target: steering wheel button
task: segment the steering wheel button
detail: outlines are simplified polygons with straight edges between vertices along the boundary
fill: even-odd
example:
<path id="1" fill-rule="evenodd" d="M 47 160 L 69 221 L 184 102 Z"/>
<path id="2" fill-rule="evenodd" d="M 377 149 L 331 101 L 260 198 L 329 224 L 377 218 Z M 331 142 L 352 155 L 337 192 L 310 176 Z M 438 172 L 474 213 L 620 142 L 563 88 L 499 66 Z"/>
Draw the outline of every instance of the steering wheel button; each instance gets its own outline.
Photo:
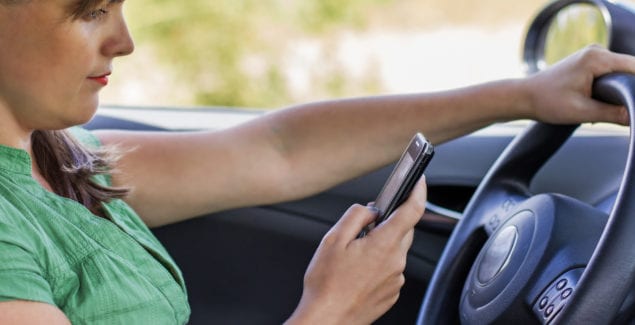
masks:
<path id="1" fill-rule="evenodd" d="M 558 290 L 561 290 L 566 287 L 567 283 L 567 281 L 566 279 L 563 279 L 559 280 L 556 286 L 557 291 Z"/>
<path id="2" fill-rule="evenodd" d="M 539 308 L 542 309 L 546 307 L 549 302 L 549 300 L 547 296 L 546 296 L 542 298 L 539 303 Z"/>
<path id="3" fill-rule="evenodd" d="M 573 288 L 568 288 L 563 291 L 562 290 L 561 297 L 564 299 L 566 299 L 571 296 L 573 290 L 571 289 Z"/>
<path id="4" fill-rule="evenodd" d="M 554 305 L 549 305 L 546 309 L 544 313 L 545 317 L 549 317 L 553 314 L 555 307 Z"/>

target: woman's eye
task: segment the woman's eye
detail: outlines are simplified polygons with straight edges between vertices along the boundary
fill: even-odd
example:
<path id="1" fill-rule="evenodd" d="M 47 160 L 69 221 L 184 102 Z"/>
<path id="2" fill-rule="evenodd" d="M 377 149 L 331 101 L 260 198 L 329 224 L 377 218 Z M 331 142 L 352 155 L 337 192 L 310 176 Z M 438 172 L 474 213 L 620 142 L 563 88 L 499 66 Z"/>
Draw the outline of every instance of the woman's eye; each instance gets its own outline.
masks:
<path id="1" fill-rule="evenodd" d="M 105 9 L 101 8 L 99 9 L 93 10 L 86 14 L 86 18 L 89 20 L 94 20 L 99 19 L 109 12 Z"/>

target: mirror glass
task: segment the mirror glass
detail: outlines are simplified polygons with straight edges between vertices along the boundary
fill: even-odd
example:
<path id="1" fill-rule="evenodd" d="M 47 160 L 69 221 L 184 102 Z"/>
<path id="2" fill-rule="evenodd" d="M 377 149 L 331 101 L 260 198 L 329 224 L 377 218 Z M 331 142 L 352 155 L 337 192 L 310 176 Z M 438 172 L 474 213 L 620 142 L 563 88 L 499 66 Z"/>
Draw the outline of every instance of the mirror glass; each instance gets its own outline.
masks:
<path id="1" fill-rule="evenodd" d="M 608 48 L 609 36 L 608 28 L 601 11 L 597 7 L 590 4 L 582 3 L 576 3 L 562 9 L 558 13 L 552 20 L 548 30 L 545 36 L 544 55 L 541 69 L 545 67 L 553 64 L 580 49 L 588 45 L 597 44 Z"/>

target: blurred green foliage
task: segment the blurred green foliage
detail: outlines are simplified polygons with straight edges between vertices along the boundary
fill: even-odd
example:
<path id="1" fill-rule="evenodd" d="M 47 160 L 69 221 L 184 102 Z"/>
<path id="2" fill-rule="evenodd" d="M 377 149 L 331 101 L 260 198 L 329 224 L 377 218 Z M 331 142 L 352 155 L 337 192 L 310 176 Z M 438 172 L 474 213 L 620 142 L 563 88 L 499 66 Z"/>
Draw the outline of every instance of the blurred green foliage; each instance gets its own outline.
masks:
<path id="1" fill-rule="evenodd" d="M 323 37 L 339 26 L 362 26 L 366 23 L 364 13 L 370 5 L 381 5 L 388 0 L 332 0 L 310 1 L 270 0 L 192 0 L 182 1 L 160 0 L 136 0 L 126 2 L 128 22 L 137 43 L 153 47 L 153 51 L 169 66 L 177 82 L 190 84 L 195 104 L 249 107 L 271 107 L 287 104 L 292 100 L 283 69 L 285 62 L 285 39 L 305 35 L 309 37 Z M 353 87 L 360 91 L 377 91 L 380 87 L 375 79 L 361 84 L 348 82 L 346 75 L 332 68 L 338 64 L 334 59 L 326 58 L 325 68 L 331 70 L 329 77 L 316 80 L 316 92 L 322 90 L 327 95 L 339 95 L 347 88 Z"/>
<path id="2" fill-rule="evenodd" d="M 311 99 L 376 94 L 383 91 L 381 75 L 371 64 L 361 76 L 350 76 L 337 55 L 337 38 L 344 32 L 366 32 L 369 28 L 381 31 L 400 29 L 406 33 L 415 29 L 435 29 L 463 24 L 500 29 L 500 22 L 511 21 L 526 23 L 528 19 L 546 0 L 528 0 L 519 2 L 506 0 L 285 0 L 133 0 L 125 3 L 128 22 L 138 47 L 144 49 L 136 54 L 144 53 L 148 65 L 161 65 L 155 69 L 168 76 L 170 83 L 186 89 L 189 97 L 185 105 L 226 106 L 265 108 L 275 108 L 301 100 L 294 89 L 296 80 L 292 80 L 289 73 L 290 59 L 289 51 L 298 49 L 298 41 L 310 48 L 315 42 L 320 44 L 319 61 L 294 62 L 294 69 L 299 69 L 297 65 L 308 65 Z"/>

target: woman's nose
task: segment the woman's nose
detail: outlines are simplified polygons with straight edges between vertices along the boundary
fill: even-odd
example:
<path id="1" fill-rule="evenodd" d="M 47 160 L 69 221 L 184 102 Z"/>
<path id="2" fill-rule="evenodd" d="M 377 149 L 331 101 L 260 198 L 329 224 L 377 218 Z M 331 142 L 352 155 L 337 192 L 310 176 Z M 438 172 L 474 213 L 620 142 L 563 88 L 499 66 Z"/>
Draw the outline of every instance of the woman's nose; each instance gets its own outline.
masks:
<path id="1" fill-rule="evenodd" d="M 131 54 L 134 50 L 134 41 L 133 41 L 126 23 L 122 13 L 113 15 L 113 25 L 110 30 L 109 34 L 102 46 L 102 51 L 105 56 L 112 57 L 124 56 Z"/>

